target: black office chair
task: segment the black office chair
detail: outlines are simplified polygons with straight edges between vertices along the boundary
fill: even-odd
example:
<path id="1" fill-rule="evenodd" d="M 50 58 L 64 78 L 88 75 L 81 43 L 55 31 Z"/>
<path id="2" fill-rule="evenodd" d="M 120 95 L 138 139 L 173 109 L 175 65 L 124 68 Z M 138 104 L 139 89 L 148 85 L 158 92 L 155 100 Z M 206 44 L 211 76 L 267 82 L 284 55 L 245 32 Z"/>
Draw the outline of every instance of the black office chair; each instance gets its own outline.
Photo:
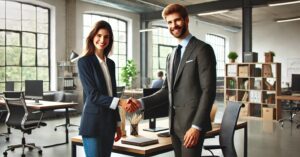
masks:
<path id="1" fill-rule="evenodd" d="M 4 136 L 7 142 L 9 141 L 10 128 L 7 128 L 7 132 L 5 133 L 0 133 L 0 136 Z M 8 112 L 6 111 L 8 110 L 0 109 L 0 121 L 3 116 L 4 118 L 3 114 L 4 115 Z"/>
<path id="2" fill-rule="evenodd" d="M 29 112 L 24 98 L 24 93 L 22 92 L 4 92 L 4 99 L 6 103 L 6 106 L 8 110 L 8 116 L 6 120 L 6 125 L 9 127 L 22 131 L 23 135 L 22 139 L 22 143 L 18 145 L 14 145 L 8 146 L 8 147 L 3 153 L 4 156 L 7 156 L 7 151 L 11 150 L 13 152 L 15 148 L 22 148 L 22 157 L 25 157 L 24 150 L 25 148 L 29 148 L 29 150 L 37 149 L 39 154 L 42 154 L 42 150 L 40 147 L 36 147 L 34 143 L 26 143 L 24 135 L 26 134 L 24 133 L 31 134 L 32 130 L 40 127 L 41 126 L 46 126 L 46 123 L 42 122 L 41 121 L 41 120 L 43 116 L 42 112 L 41 115 L 38 120 L 34 120 L 29 116 L 33 114 L 34 113 Z"/>
<path id="3" fill-rule="evenodd" d="M 234 137 L 235 129 L 239 115 L 241 107 L 243 106 L 243 104 L 238 102 L 229 102 L 227 105 L 222 119 L 220 131 L 219 140 L 220 145 L 210 145 L 204 146 L 204 149 L 209 151 L 212 155 L 212 156 L 216 157 L 212 151 L 214 149 L 221 149 L 224 156 L 225 157 L 237 157 L 237 154 L 234 145 Z"/>
<path id="4" fill-rule="evenodd" d="M 284 122 L 287 121 L 291 123 L 295 122 L 297 124 L 297 128 L 299 128 L 300 126 L 300 121 L 294 118 L 296 116 L 297 112 L 299 112 L 300 111 L 300 107 L 299 102 L 287 101 L 286 104 L 282 104 L 282 109 L 283 111 L 287 111 L 289 114 L 289 116 L 278 120 L 278 122 L 281 126 L 282 127 L 284 126 Z"/>

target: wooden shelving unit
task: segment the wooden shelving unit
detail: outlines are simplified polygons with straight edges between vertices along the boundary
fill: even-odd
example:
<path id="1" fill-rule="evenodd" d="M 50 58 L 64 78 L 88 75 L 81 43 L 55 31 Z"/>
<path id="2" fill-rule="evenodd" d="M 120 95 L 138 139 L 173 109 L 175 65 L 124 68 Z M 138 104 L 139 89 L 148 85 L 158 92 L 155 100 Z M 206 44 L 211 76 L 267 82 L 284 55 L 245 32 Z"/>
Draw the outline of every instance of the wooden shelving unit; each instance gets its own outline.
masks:
<path id="1" fill-rule="evenodd" d="M 267 120 L 279 120 L 281 117 L 281 108 L 280 101 L 276 101 L 276 96 L 281 94 L 281 63 L 231 63 L 226 65 L 225 70 L 224 85 L 224 101 L 226 105 L 228 101 L 235 101 L 242 102 L 246 105 L 241 111 L 241 116 L 247 116 L 260 117 Z"/>

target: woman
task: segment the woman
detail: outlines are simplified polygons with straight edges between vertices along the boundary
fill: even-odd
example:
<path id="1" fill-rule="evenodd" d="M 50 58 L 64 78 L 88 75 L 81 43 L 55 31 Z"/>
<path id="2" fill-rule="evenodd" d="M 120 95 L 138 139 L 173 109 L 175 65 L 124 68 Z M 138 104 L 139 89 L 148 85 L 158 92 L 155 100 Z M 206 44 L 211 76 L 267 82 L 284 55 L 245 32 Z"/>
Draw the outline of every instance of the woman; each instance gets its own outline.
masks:
<path id="1" fill-rule="evenodd" d="M 79 134 L 82 135 L 85 153 L 87 157 L 108 157 L 110 156 L 114 140 L 117 141 L 120 139 L 121 135 L 120 125 L 119 124 L 120 118 L 117 105 L 119 105 L 125 108 L 126 104 L 126 100 L 117 98 L 116 88 L 115 67 L 115 63 L 107 57 L 111 51 L 113 43 L 113 34 L 110 24 L 104 21 L 98 21 L 89 34 L 86 40 L 86 46 L 83 57 L 80 58 L 78 62 L 78 66 L 80 78 L 83 88 L 84 98 L 84 106 L 81 121 Z M 116 137 L 114 137 L 116 132 Z"/>

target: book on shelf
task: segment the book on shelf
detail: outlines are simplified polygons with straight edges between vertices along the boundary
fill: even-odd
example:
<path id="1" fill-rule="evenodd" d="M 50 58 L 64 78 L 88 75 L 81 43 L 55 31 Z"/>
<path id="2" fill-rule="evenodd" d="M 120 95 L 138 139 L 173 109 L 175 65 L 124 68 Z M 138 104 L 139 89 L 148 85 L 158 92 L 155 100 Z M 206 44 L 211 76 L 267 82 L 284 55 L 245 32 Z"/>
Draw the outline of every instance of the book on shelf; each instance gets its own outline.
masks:
<path id="1" fill-rule="evenodd" d="M 227 76 L 237 76 L 237 70 L 236 65 L 228 65 L 227 68 Z"/>

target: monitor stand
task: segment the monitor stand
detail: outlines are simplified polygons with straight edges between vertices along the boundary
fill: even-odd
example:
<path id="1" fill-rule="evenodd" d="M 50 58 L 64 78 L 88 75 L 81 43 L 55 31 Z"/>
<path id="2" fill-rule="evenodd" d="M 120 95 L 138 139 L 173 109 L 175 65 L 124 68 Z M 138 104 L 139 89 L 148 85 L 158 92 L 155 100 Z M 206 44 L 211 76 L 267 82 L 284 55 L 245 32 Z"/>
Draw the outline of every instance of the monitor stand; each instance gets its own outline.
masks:
<path id="1" fill-rule="evenodd" d="M 156 127 L 156 119 L 155 118 L 151 118 L 150 120 L 149 118 L 149 128 L 145 129 L 143 129 L 144 131 L 155 132 L 166 130 L 168 130 L 168 128 L 158 127 Z"/>
<path id="2" fill-rule="evenodd" d="M 39 99 L 34 99 L 34 102 L 30 102 L 29 104 L 34 105 L 41 105 L 43 104 L 39 102 Z"/>

